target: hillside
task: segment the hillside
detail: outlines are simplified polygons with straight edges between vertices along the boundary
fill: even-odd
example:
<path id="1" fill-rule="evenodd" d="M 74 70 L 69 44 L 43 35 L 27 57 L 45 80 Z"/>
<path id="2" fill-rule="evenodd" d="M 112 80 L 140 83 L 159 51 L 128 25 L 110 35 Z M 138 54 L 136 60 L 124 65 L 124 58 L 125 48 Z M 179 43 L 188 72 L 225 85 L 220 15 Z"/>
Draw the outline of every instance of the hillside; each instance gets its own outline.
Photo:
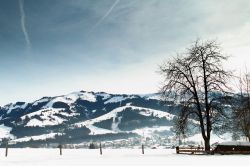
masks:
<path id="1" fill-rule="evenodd" d="M 67 95 L 52 97 L 44 97 L 31 103 L 21 102 L 11 103 L 0 108 L 0 127 L 1 133 L 0 138 L 10 138 L 14 147 L 36 146 L 41 147 L 48 146 L 52 146 L 57 143 L 70 144 L 81 144 L 85 142 L 103 140 L 107 141 L 127 139 L 134 139 L 133 143 L 145 138 L 156 141 L 162 137 L 167 140 L 169 136 L 173 136 L 171 129 L 175 115 L 179 111 L 179 106 L 170 101 L 164 104 L 160 99 L 159 94 L 140 95 L 110 94 L 102 92 L 91 92 L 81 91 L 71 93 Z"/>

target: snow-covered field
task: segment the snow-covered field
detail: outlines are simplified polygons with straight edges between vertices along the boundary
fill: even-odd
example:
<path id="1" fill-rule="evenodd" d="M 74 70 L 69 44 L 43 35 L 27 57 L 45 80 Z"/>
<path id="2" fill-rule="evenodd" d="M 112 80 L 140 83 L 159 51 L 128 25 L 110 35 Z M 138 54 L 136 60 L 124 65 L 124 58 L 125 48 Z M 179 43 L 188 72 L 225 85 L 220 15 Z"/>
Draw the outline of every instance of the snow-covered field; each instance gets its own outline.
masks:
<path id="1" fill-rule="evenodd" d="M 130 166 L 134 165 L 147 166 L 187 166 L 185 165 L 199 166 L 210 165 L 208 166 L 223 165 L 231 166 L 236 165 L 248 165 L 250 162 L 250 155 L 195 155 L 175 154 L 175 150 L 165 149 L 145 149 L 145 153 L 143 156 L 140 149 L 103 149 L 103 155 L 99 155 L 99 150 L 79 149 L 63 149 L 63 155 L 60 157 L 58 149 L 31 149 L 27 148 L 25 149 L 9 149 L 9 153 L 8 157 L 4 157 L 5 149 L 0 149 L 0 165 L 3 166 L 70 166 L 102 166 L 124 166 Z"/>

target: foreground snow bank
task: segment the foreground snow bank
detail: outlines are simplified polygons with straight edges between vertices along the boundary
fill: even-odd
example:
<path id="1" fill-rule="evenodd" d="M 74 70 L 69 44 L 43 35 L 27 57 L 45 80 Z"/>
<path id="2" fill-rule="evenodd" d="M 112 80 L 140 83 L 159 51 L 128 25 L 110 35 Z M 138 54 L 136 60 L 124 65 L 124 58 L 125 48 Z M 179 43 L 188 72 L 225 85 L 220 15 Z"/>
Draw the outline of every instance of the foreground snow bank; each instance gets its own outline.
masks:
<path id="1" fill-rule="evenodd" d="M 216 165 L 220 164 L 229 166 L 232 165 L 237 165 L 240 163 L 250 163 L 250 155 L 206 155 L 180 155 L 175 154 L 175 150 L 163 149 L 145 149 L 145 153 L 143 156 L 140 149 L 103 149 L 103 155 L 100 155 L 98 149 L 91 150 L 87 149 L 63 149 L 63 155 L 60 157 L 58 149 L 32 149 L 26 148 L 24 149 L 9 149 L 9 156 L 4 158 L 4 153 L 5 149 L 0 149 L 0 164 L 4 166 L 57 166 L 55 165 L 66 166 L 70 165 L 73 166 L 90 166 L 120 166 L 127 165 L 131 166 L 137 164 L 141 166 L 177 166 L 191 165 L 193 166 Z"/>

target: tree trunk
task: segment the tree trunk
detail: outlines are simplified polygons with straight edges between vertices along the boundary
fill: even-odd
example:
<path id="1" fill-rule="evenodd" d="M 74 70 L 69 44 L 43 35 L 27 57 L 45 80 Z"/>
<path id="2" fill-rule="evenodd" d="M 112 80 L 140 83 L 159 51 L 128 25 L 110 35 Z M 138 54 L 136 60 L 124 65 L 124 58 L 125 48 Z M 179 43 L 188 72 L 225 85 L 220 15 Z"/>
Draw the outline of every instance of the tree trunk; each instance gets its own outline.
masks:
<path id="1" fill-rule="evenodd" d="M 208 139 L 204 139 L 205 143 L 205 151 L 209 153 L 210 151 L 210 138 L 206 138 Z"/>

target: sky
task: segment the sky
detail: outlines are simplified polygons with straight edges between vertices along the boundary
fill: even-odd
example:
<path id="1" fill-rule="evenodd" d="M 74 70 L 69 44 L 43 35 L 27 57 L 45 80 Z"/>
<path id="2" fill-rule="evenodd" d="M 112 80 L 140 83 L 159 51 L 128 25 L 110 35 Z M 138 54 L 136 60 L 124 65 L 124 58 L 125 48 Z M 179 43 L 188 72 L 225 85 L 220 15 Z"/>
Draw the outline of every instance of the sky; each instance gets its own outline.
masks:
<path id="1" fill-rule="evenodd" d="M 121 93 L 136 94 L 157 92 L 163 79 L 157 71 L 160 64 L 188 47 L 198 38 L 204 40 L 217 39 L 221 45 L 224 53 L 231 56 L 225 67 L 239 71 L 250 64 L 250 0 L 244 0 L 201 0 L 113 0 L 12 0 L 0 0 L 0 105 L 18 101 L 25 101 L 29 102 L 45 96 L 52 96 L 66 94 L 75 91 L 83 90 L 90 91 L 104 91 L 108 93 Z"/>

